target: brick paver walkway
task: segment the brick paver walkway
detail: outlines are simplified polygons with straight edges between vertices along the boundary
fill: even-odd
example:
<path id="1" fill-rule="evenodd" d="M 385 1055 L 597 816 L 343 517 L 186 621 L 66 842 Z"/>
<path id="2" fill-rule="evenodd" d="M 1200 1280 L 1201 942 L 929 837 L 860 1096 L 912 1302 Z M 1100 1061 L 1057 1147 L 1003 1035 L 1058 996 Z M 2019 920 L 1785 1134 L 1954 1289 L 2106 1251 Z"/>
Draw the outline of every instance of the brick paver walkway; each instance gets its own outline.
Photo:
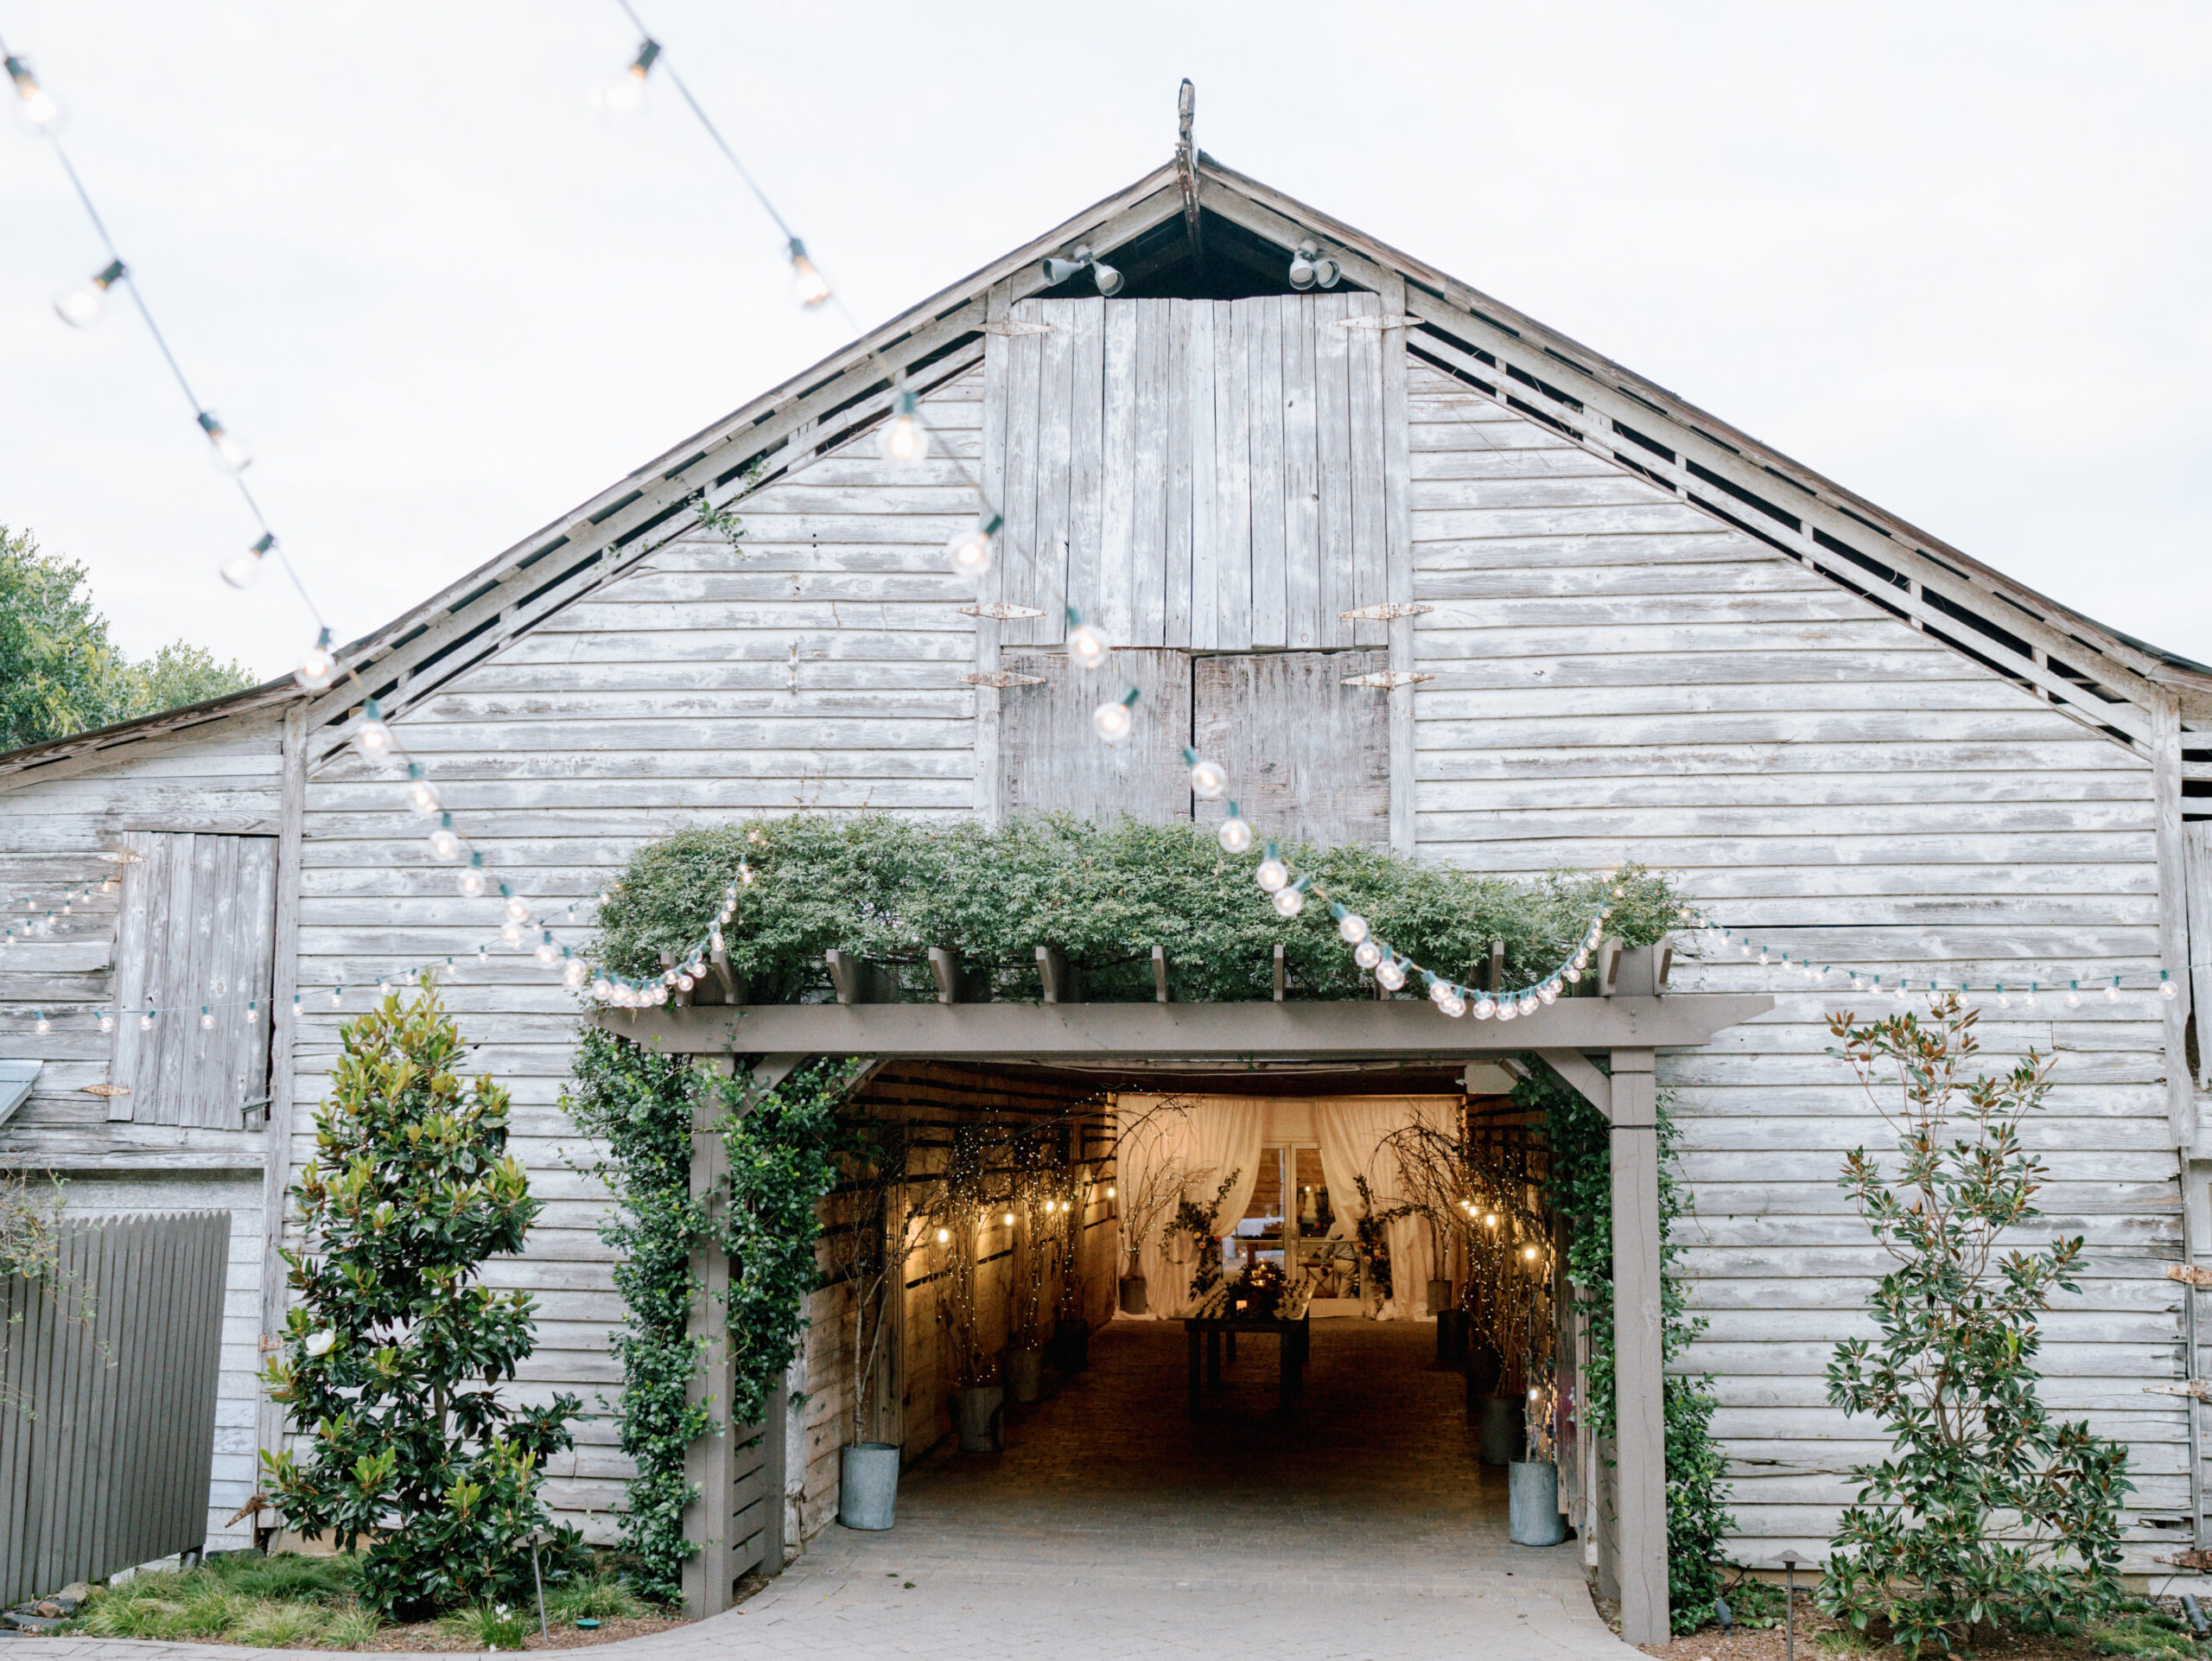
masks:
<path id="1" fill-rule="evenodd" d="M 791 1570 L 728 1615 L 617 1646 L 627 1661 L 715 1661 L 733 1657 L 853 1661 L 906 1656 L 952 1660 L 1202 1661 L 1227 1651 L 1273 1661 L 1626 1660 L 1632 1653 L 1596 1618 L 1573 1544 L 1541 1551 L 1507 1542 L 1503 1473 L 1478 1466 L 1458 1375 L 1429 1369 L 1433 1328 L 1338 1321 L 1317 1324 L 1304 1402 L 1288 1416 L 1274 1413 L 1274 1342 L 1249 1342 L 1208 1413 L 1194 1422 L 1185 1415 L 1180 1325 L 1120 1322 L 1094 1337 L 1091 1366 L 1010 1429 L 1007 1452 L 993 1458 L 938 1453 L 905 1475 L 895 1530 L 868 1535 L 831 1526 Z M 164 1651 L 180 1661 L 275 1653 L 163 1644 L 44 1640 L 6 1645 L 7 1654 L 80 1661 Z"/>

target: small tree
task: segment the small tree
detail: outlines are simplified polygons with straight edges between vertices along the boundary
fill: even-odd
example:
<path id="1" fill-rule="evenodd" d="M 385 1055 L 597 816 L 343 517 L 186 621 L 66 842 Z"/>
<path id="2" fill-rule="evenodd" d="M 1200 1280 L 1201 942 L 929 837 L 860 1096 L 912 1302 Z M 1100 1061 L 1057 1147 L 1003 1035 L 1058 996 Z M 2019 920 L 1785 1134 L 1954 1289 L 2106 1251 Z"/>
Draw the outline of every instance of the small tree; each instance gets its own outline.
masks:
<path id="1" fill-rule="evenodd" d="M 288 1521 L 312 1541 L 331 1532 L 348 1549 L 370 1540 L 360 1584 L 367 1601 L 403 1619 L 462 1600 L 519 1595 L 532 1581 L 528 1542 L 549 1524 L 539 1494 L 546 1456 L 569 1447 L 578 1398 L 562 1394 L 549 1407 L 515 1409 L 495 1389 L 534 1348 L 533 1301 L 521 1291 L 495 1292 L 477 1283 L 489 1257 L 518 1252 L 537 1210 L 520 1162 L 506 1151 L 508 1093 L 484 1077 L 465 1085 L 455 1071 L 462 1042 L 426 974 L 420 992 L 404 1005 L 396 993 L 341 1029 L 342 1054 L 317 1119 L 317 1154 L 293 1190 L 303 1244 L 283 1252 L 296 1301 L 265 1382 L 308 1448 L 267 1455 L 269 1483 Z M 563 1551 L 578 1543 L 564 1529 Z"/>
<path id="2" fill-rule="evenodd" d="M 1879 1337 L 1840 1342 L 1827 1371 L 1829 1401 L 1847 1412 L 1879 1417 L 1891 1439 L 1892 1458 L 1853 1467 L 1860 1492 L 1840 1518 L 1819 1601 L 1862 1631 L 1878 1616 L 1908 1653 L 1947 1652 L 1973 1626 L 2007 1620 L 2039 1626 L 2095 1613 L 2118 1598 L 2120 1499 L 2131 1489 L 2121 1446 L 2091 1436 L 2086 1422 L 2052 1422 L 2037 1395 L 2040 1321 L 2057 1291 L 2073 1292 L 2081 1237 L 1999 1252 L 2003 1241 L 2040 1214 L 2033 1202 L 2045 1168 L 2021 1143 L 2020 1123 L 2044 1104 L 2052 1064 L 2032 1051 L 2005 1077 L 1961 1078 L 1977 1048 L 1974 1013 L 1953 992 L 1933 1003 L 1927 1020 L 1906 1013 L 1866 1026 L 1839 1014 L 1830 1022 L 1870 1101 L 1897 1135 L 1897 1164 L 1886 1174 L 1862 1147 L 1847 1155 L 1840 1183 L 1896 1266 L 1876 1287 L 1872 1310 Z"/>

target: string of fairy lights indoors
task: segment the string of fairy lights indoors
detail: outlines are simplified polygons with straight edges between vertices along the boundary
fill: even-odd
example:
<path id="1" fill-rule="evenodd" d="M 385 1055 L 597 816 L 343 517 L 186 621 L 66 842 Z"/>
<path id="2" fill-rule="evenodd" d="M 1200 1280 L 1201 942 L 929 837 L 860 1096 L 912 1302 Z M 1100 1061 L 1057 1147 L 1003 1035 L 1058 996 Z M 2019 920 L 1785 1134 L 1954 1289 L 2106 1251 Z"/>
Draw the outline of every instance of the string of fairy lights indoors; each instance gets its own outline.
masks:
<path id="1" fill-rule="evenodd" d="M 200 437 L 235 485 L 254 534 L 218 567 L 221 580 L 241 590 L 255 584 L 271 560 L 282 570 L 307 614 L 313 637 L 292 673 L 301 689 L 317 693 L 359 673 L 332 648 L 333 631 L 247 480 L 251 452 L 191 382 L 61 137 L 61 108 L 24 58 L 2 39 L 0 48 L 21 122 L 46 142 L 92 226 L 105 258 L 99 268 L 56 296 L 56 314 L 73 328 L 98 323 L 119 290 L 142 321 Z M 404 773 L 404 805 L 429 822 L 424 845 L 433 862 L 455 868 L 457 892 L 466 901 L 496 895 L 502 913 L 496 945 L 520 952 L 601 1002 L 629 1008 L 663 1002 L 702 978 L 754 871 L 743 861 L 690 950 L 660 976 L 640 981 L 590 970 L 588 950 L 559 936 L 599 894 L 543 910 L 489 870 L 423 765 L 405 753 L 377 700 L 365 690 L 350 737 L 365 760 Z M 1279 916 L 1295 919 L 1311 900 L 1325 904 L 1356 963 L 1389 993 L 1419 980 L 1444 1015 L 1506 1021 L 1534 1014 L 1580 980 L 1600 944 L 1610 907 L 1600 907 L 1570 952 L 1529 985 L 1503 990 L 1471 988 L 1434 972 L 1375 937 L 1368 924 L 1267 842 L 1253 876 Z M 858 340 L 866 336 L 822 267 L 688 85 L 671 54 L 628 0 L 614 1 L 640 37 L 634 55 L 591 92 L 594 105 L 613 117 L 640 109 L 655 79 L 666 81 L 774 228 L 791 271 L 794 300 L 804 309 L 831 308 Z M 1902 999 L 1915 991 L 1988 994 L 1999 1007 L 2079 1006 L 2086 995 L 2116 1001 L 2123 991 L 2177 992 L 2165 969 L 2147 986 L 2115 976 L 2073 976 L 2018 984 L 1885 977 L 1834 966 L 1736 932 L 1685 906 L 1684 927 L 1709 932 L 1720 958 L 1732 951 L 1815 984 L 1847 975 L 1850 990 Z M 902 372 L 867 345 L 863 351 L 889 390 L 877 442 L 887 462 L 918 468 L 933 450 L 925 407 Z M 955 574 L 981 577 L 1001 551 L 1003 517 L 964 461 L 948 457 L 977 506 L 974 522 L 950 538 L 944 557 Z M 1027 548 L 1015 544 L 1034 589 L 1062 611 L 1069 658 L 1089 671 L 1109 667 L 1115 646 Z M 113 874 L 51 895 L 9 900 L 0 946 L 54 931 L 94 895 L 114 890 Z M 1047 283 L 1063 283 L 1088 271 L 1103 296 L 1122 287 L 1122 275 L 1087 247 L 1045 262 Z M 1099 703 L 1090 719 L 1101 741 L 1118 744 L 1134 730 L 1141 693 L 1133 685 Z M 148 1026 L 174 1011 L 149 1007 L 35 1013 L 35 1029 L 46 1033 L 56 1019 L 83 1018 L 110 1032 L 119 1019 Z M 1219 763 L 1185 748 L 1182 755 L 1193 795 L 1208 801 L 1225 797 L 1231 781 Z M 1302 245 L 1290 267 L 1294 287 L 1333 286 L 1338 270 L 1312 245 Z M 1216 833 L 1225 854 L 1244 856 L 1260 837 L 1233 799 Z M 445 955 L 380 978 L 378 993 L 428 970 L 458 976 L 456 957 Z M 255 1020 L 257 1000 L 211 998 L 196 1007 L 205 1026 L 218 1009 L 240 1006 Z M 1003 605 L 970 608 L 991 617 L 1044 617 L 1041 609 Z M 332 1007 L 343 1007 L 347 987 L 334 983 L 326 990 Z M 495 942 L 486 939 L 473 955 L 486 962 Z"/>

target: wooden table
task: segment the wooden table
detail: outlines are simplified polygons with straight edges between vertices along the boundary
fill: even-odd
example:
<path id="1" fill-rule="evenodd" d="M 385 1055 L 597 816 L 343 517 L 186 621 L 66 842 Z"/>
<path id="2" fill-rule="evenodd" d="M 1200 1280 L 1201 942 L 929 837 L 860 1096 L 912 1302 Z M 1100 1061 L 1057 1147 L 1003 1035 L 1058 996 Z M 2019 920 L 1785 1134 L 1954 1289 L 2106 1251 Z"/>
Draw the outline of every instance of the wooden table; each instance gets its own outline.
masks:
<path id="1" fill-rule="evenodd" d="M 1219 1387 L 1225 1349 L 1227 1363 L 1235 1364 L 1237 1333 L 1273 1334 L 1279 1339 L 1279 1402 L 1286 1408 L 1303 1391 L 1303 1369 L 1310 1352 L 1310 1324 L 1308 1314 L 1313 1282 L 1303 1279 L 1286 1289 L 1273 1315 L 1236 1312 L 1231 1306 L 1232 1289 L 1227 1284 L 1216 1288 L 1185 1318 L 1188 1412 L 1197 1416 L 1202 1406 L 1201 1352 L 1203 1343 L 1205 1386 Z"/>

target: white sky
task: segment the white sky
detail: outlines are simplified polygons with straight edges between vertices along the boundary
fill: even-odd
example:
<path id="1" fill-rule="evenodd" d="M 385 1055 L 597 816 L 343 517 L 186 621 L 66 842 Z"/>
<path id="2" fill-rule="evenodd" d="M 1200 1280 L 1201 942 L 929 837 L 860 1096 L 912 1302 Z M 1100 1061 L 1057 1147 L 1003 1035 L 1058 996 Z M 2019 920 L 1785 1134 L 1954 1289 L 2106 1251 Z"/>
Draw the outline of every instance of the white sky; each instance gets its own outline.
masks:
<path id="1" fill-rule="evenodd" d="M 784 4 L 639 0 L 647 20 L 867 323 L 897 312 L 1167 159 L 1179 78 L 1198 83 L 1199 143 L 1222 160 L 1465 278 L 2007 572 L 2121 629 L 2212 661 L 2212 11 L 2197 3 L 1504 4 Z M 252 483 L 343 640 L 385 620 L 842 341 L 830 319 L 795 314 L 775 235 L 663 86 L 641 118 L 610 128 L 584 96 L 635 44 L 613 0 L 0 0 L 0 28 L 66 106 L 69 147 L 202 396 L 253 449 Z M 255 533 L 133 315 L 119 309 L 82 334 L 55 321 L 50 296 L 101 258 L 46 147 L 0 126 L 0 519 L 85 563 L 123 645 L 140 655 L 181 633 L 272 675 L 296 661 L 308 629 L 276 574 L 241 598 L 213 570 Z"/>

